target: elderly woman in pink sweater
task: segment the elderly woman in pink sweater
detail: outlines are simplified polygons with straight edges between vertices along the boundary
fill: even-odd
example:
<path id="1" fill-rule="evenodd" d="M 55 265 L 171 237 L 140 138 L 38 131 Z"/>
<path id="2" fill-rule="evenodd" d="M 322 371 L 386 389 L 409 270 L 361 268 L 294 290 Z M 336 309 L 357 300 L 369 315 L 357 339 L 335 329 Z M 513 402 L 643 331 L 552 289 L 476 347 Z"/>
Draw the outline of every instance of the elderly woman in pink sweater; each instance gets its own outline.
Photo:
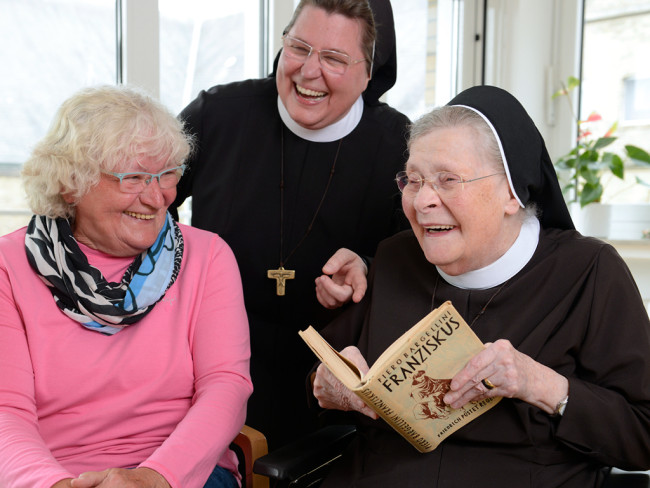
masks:
<path id="1" fill-rule="evenodd" d="M 249 338 L 238 267 L 229 246 L 215 234 L 178 224 L 167 214 L 192 143 L 175 117 L 157 102 L 138 91 L 121 87 L 101 87 L 80 91 L 62 105 L 51 128 L 24 166 L 23 176 L 33 216 L 28 226 L 0 238 L 0 486 L 9 488 L 220 487 L 238 486 L 237 461 L 228 446 L 244 423 L 246 402 L 253 388 L 249 376 Z"/>

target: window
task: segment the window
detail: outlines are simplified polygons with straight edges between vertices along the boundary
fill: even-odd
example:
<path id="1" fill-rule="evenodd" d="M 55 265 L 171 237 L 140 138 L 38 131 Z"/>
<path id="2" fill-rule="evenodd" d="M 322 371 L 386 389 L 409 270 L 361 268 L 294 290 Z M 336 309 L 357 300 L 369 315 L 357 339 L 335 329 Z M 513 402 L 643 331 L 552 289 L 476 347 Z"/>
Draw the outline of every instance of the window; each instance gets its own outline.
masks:
<path id="1" fill-rule="evenodd" d="M 459 17 L 454 0 L 413 0 L 392 3 L 396 26 L 398 73 L 396 85 L 387 93 L 387 102 L 408 116 L 413 120 L 435 107 L 446 103 L 457 93 L 455 68 L 458 60 L 455 55 L 457 50 L 453 39 L 458 39 Z"/>
<path id="2" fill-rule="evenodd" d="M 83 86 L 114 83 L 118 80 L 117 49 L 118 4 L 126 21 L 122 38 L 124 82 L 140 85 L 157 96 L 176 114 L 202 90 L 221 83 L 264 76 L 277 51 L 281 32 L 291 16 L 297 0 L 183 0 L 0 0 L 0 31 L 5 49 L 0 50 L 0 64 L 7 75 L 0 77 L 0 199 L 0 236 L 25 224 L 29 215 L 18 175 L 35 142 L 42 138 L 61 102 Z M 396 24 L 398 59 L 397 83 L 384 98 L 387 102 L 413 119 L 437 105 L 447 102 L 458 90 L 463 54 L 461 47 L 463 10 L 471 10 L 478 0 L 410 0 L 392 2 Z"/>
<path id="3" fill-rule="evenodd" d="M 392 0 L 391 5 L 395 22 L 398 72 L 396 84 L 384 96 L 386 102 L 413 120 L 430 110 L 435 106 L 447 103 L 458 91 L 457 69 L 459 69 L 458 48 L 462 18 L 462 9 L 460 0 Z M 293 0 L 294 8 L 298 5 L 299 0 Z"/>
<path id="4" fill-rule="evenodd" d="M 18 176 L 20 166 L 28 157 L 32 147 L 46 132 L 57 108 L 65 99 L 82 86 L 116 82 L 115 0 L 0 0 L 0 30 L 3 47 L 0 51 L 0 64 L 4 73 L 0 78 L 0 187 L 0 236 L 26 223 L 29 215 Z"/>
<path id="5" fill-rule="evenodd" d="M 237 2 L 229 0 L 186 0 L 182 2 L 175 0 L 159 0 L 160 22 L 160 93 L 162 102 L 175 112 L 180 112 L 200 91 L 216 85 L 260 76 L 260 0 L 248 0 Z"/>
<path id="6" fill-rule="evenodd" d="M 618 137 L 614 147 L 620 151 L 625 144 L 637 145 L 650 152 L 650 68 L 647 62 L 647 57 L 650 50 L 650 6 L 646 0 L 585 0 L 582 77 L 580 116 L 583 121 L 593 112 L 600 114 L 603 119 L 598 126 L 592 128 L 595 135 L 602 135 L 617 121 L 618 127 L 614 135 Z M 648 187 L 634 183 L 636 176 L 650 183 L 650 170 L 632 165 L 626 166 L 626 181 L 622 182 L 613 177 L 603 182 L 605 186 L 603 202 L 616 203 L 650 202 L 650 192 Z"/>
<path id="7" fill-rule="evenodd" d="M 262 42 L 260 0 L 247 0 L 236 2 L 229 0 L 159 0 L 160 36 L 160 97 L 162 102 L 177 114 L 201 92 L 215 85 L 261 76 Z M 189 224 L 191 217 L 191 197 L 179 209 L 179 220 Z"/>
<path id="8" fill-rule="evenodd" d="M 630 77 L 623 80 L 624 86 L 624 109 L 623 120 L 627 121 L 650 120 L 650 77 L 641 79 L 634 77 Z"/>

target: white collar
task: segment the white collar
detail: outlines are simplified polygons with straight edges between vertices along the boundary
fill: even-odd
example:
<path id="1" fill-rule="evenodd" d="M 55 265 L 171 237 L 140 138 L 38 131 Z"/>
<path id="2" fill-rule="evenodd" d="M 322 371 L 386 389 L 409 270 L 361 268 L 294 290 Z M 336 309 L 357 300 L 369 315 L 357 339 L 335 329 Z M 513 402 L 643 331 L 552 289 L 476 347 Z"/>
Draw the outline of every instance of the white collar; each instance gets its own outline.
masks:
<path id="1" fill-rule="evenodd" d="M 450 284 L 462 289 L 488 289 L 503 283 L 515 275 L 529 262 L 535 251 L 539 241 L 540 224 L 538 219 L 534 217 L 528 217 L 524 220 L 517 239 L 504 255 L 486 267 L 455 276 L 448 275 L 437 267 L 440 276 Z"/>
<path id="2" fill-rule="evenodd" d="M 297 136 L 312 142 L 330 142 L 338 140 L 346 136 L 354 130 L 361 119 L 363 112 L 364 104 L 362 96 L 358 98 L 347 113 L 339 120 L 321 129 L 312 130 L 302 127 L 293 120 L 278 95 L 277 102 L 279 115 L 286 126 Z"/>

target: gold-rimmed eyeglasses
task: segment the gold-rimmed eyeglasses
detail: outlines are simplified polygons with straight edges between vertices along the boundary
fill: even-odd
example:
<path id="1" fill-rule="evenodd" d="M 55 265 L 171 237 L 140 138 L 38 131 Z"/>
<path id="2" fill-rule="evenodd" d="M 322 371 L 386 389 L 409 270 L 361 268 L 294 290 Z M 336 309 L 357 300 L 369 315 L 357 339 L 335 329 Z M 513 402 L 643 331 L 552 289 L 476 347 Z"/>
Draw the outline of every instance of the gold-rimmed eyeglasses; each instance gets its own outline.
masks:
<path id="1" fill-rule="evenodd" d="M 499 172 L 471 179 L 465 179 L 457 174 L 449 172 L 440 172 L 433 174 L 431 178 L 423 178 L 419 173 L 403 171 L 396 174 L 396 180 L 398 188 L 403 195 L 409 197 L 415 197 L 425 183 L 429 183 L 434 190 L 444 197 L 454 197 L 463 187 L 464 183 L 468 183 L 487 178 L 493 176 L 506 174 L 503 172 Z"/>
<path id="2" fill-rule="evenodd" d="M 119 190 L 125 193 L 137 194 L 142 192 L 152 181 L 155 177 L 161 189 L 167 189 L 174 188 L 178 183 L 186 168 L 185 164 L 155 174 L 147 172 L 127 172 L 123 173 L 106 171 L 102 171 L 102 173 L 116 177 L 119 181 Z"/>
<path id="3" fill-rule="evenodd" d="M 303 41 L 285 34 L 282 38 L 283 42 L 283 51 L 286 56 L 302 63 L 306 62 L 309 57 L 312 53 L 317 53 L 319 58 L 320 63 L 323 69 L 333 74 L 342 75 L 346 72 L 349 66 L 366 61 L 366 58 L 362 59 L 354 60 L 347 54 L 331 50 L 316 50 L 310 45 Z"/>

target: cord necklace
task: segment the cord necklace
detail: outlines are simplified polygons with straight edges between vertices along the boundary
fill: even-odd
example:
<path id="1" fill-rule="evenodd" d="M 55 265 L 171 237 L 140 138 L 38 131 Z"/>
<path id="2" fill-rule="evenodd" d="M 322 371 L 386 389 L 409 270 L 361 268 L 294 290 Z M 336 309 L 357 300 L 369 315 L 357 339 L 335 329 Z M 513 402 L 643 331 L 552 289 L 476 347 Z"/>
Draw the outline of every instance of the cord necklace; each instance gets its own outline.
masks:
<path id="1" fill-rule="evenodd" d="M 295 247 L 284 258 L 284 190 L 285 186 L 284 175 L 284 129 L 281 125 L 281 147 L 280 170 L 280 240 L 279 265 L 277 269 L 271 269 L 267 270 L 267 278 L 276 280 L 276 294 L 284 297 L 286 289 L 286 280 L 295 279 L 295 270 L 289 269 L 285 269 L 284 266 L 302 244 L 310 233 L 323 204 L 333 178 L 343 138 L 339 140 L 335 156 L 329 173 L 329 177 L 323 194 L 313 216 L 304 234 Z"/>

